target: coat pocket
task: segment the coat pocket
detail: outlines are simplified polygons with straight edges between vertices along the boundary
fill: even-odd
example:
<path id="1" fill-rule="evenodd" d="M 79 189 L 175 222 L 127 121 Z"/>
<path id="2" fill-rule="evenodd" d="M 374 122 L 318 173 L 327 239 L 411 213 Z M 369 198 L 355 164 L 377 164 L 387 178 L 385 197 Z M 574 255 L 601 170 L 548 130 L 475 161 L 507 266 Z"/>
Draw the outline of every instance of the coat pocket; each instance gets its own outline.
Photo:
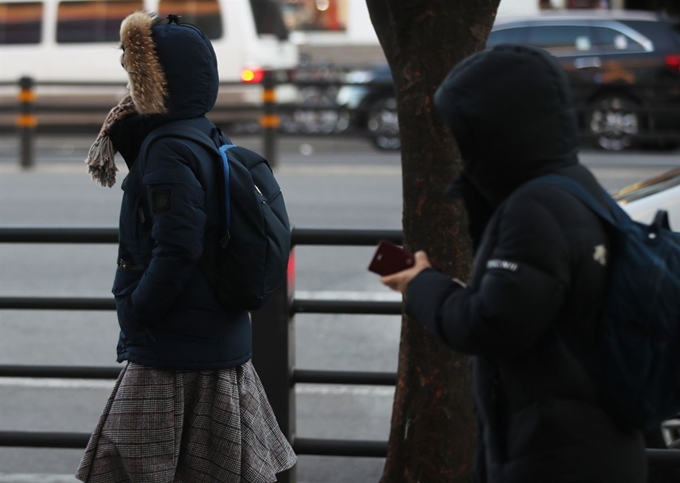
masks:
<path id="1" fill-rule="evenodd" d="M 142 258 L 146 249 L 150 250 L 150 228 L 151 217 L 145 202 L 146 194 L 144 188 L 133 180 L 132 181 L 129 174 L 124 180 L 121 188 L 124 192 L 121 205 L 119 231 L 119 242 L 125 253 L 133 254 L 137 258 Z"/>
<path id="2" fill-rule="evenodd" d="M 117 270 L 112 291 L 114 296 L 119 325 L 127 346 L 144 346 L 148 345 L 148 337 L 145 326 L 141 325 L 133 309 L 132 302 L 132 295 L 143 275 L 143 271 L 139 270 L 138 271 L 127 269 L 120 266 Z"/>

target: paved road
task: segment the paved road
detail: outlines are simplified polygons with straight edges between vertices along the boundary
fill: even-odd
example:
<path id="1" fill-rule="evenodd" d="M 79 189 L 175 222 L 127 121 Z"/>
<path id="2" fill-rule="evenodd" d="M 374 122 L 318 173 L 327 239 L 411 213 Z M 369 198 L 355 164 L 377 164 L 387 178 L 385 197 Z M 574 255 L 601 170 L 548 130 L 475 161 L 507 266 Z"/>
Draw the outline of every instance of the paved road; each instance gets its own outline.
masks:
<path id="1" fill-rule="evenodd" d="M 277 176 L 284 191 L 293 223 L 300 227 L 399 228 L 401 219 L 401 181 L 398 155 L 374 152 L 364 141 L 286 140 L 282 144 Z M 43 138 L 40 143 L 36 170 L 26 173 L 17 168 L 15 141 L 0 137 L 0 226 L 50 226 L 115 227 L 121 192 L 117 187 L 103 190 L 90 181 L 78 159 L 83 159 L 89 139 Z M 114 313 L 0 311 L 0 364 L 49 364 L 112 365 L 117 331 Z M 0 247 L 0 291 L 1 295 L 109 296 L 115 246 L 34 246 L 4 245 Z M 398 317 L 375 317 L 301 315 L 296 318 L 296 356 L 298 368 L 396 371 L 399 330 Z M 110 381 L 20 380 L 0 379 L 0 429 L 88 431 L 94 426 L 111 387 Z M 299 385 L 297 392 L 298 436 L 312 437 L 387 439 L 393 392 L 391 388 Z M 367 248 L 297 248 L 298 296 L 392 297 L 365 268 L 373 249 Z M 80 460 L 80 450 L 0 449 L 0 483 L 14 482 L 51 483 L 73 482 L 71 478 L 39 476 L 35 474 L 69 475 Z M 582 157 L 608 189 L 614 189 L 670 169 L 678 162 L 676 153 L 638 153 L 615 155 L 590 152 Z M 298 481 L 309 483 L 373 482 L 379 479 L 383 462 L 379 459 L 300 457 Z M 234 141 L 257 148 L 257 138 Z"/>

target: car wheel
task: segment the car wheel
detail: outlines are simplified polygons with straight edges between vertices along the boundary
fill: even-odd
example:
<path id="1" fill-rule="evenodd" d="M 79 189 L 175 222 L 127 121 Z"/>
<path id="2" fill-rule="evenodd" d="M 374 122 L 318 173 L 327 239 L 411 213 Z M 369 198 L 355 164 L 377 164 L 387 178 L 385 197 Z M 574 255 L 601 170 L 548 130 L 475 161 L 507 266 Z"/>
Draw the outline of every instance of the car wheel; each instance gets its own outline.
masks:
<path id="1" fill-rule="evenodd" d="M 590 133 L 594 138 L 596 143 L 600 148 L 611 151 L 619 151 L 627 149 L 634 145 L 635 137 L 640 133 L 640 125 L 639 104 L 628 98 L 621 96 L 605 96 L 592 103 L 589 110 L 587 121 L 587 127 Z"/>
<path id="2" fill-rule="evenodd" d="M 372 104 L 368 111 L 367 121 L 366 125 L 371 136 L 371 139 L 376 148 L 383 150 L 396 150 L 400 149 L 399 127 L 398 120 L 396 99 L 392 97 L 377 100 Z"/>
<path id="3" fill-rule="evenodd" d="M 645 447 L 655 449 L 680 449 L 680 419 L 672 419 L 663 422 L 659 428 L 645 432 Z M 680 476 L 680 469 L 670 466 L 655 466 L 649 468 L 648 479 L 648 483 L 678 483 Z"/>
<path id="4" fill-rule="evenodd" d="M 665 444 L 668 449 L 680 449 L 680 419 L 673 419 L 662 422 L 661 431 L 663 439 Z"/>

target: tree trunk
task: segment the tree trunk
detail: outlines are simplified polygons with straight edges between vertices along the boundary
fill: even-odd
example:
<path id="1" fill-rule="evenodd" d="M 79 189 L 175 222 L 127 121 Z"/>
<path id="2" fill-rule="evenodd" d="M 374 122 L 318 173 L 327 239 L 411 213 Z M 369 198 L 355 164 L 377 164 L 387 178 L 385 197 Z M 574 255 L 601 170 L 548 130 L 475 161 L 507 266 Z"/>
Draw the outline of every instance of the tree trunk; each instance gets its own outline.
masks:
<path id="1" fill-rule="evenodd" d="M 494 20 L 499 0 L 367 0 L 371 19 L 393 74 L 401 134 L 403 185 L 403 222 L 405 245 L 412 250 L 424 250 L 452 276 L 467 280 L 471 269 L 471 251 L 466 232 L 466 221 L 462 204 L 444 198 L 443 191 L 459 169 L 460 159 L 454 140 L 435 110 L 432 101 L 434 91 L 452 67 L 465 57 L 483 48 Z M 387 459 L 381 483 L 434 482 L 458 483 L 470 481 L 474 447 L 475 422 L 472 409 L 468 368 L 465 357 L 452 351 L 415 322 L 403 317 L 398 373 Z"/>

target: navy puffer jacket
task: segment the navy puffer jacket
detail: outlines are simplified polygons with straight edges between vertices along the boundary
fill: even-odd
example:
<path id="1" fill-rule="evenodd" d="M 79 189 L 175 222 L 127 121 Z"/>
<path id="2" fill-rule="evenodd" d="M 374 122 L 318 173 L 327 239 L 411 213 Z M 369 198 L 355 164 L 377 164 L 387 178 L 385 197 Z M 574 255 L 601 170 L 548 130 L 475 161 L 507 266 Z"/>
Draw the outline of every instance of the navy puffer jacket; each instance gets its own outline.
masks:
<path id="1" fill-rule="evenodd" d="M 187 122 L 215 139 L 217 128 L 204 116 L 215 104 L 219 83 L 216 58 L 211 43 L 200 30 L 190 25 L 153 23 L 150 30 L 155 54 L 165 76 L 166 87 L 164 112 L 148 115 L 134 115 L 115 124 L 111 130 L 111 140 L 131 168 L 121 186 L 124 192 L 120 216 L 118 265 L 113 288 L 121 331 L 118 347 L 118 362 L 128 361 L 159 368 L 211 369 L 237 366 L 251 359 L 251 334 L 249 317 L 246 311 L 227 311 L 222 308 L 196 262 L 203 256 L 214 256 L 220 224 L 215 161 L 202 146 L 185 140 L 162 138 L 152 144 L 145 159 L 138 158 L 141 143 L 154 128 L 171 121 Z M 149 91 L 164 83 L 152 74 L 147 77 L 136 78 L 131 90 L 138 111 L 143 110 Z M 130 72 L 134 59 L 126 58 L 124 63 Z"/>

